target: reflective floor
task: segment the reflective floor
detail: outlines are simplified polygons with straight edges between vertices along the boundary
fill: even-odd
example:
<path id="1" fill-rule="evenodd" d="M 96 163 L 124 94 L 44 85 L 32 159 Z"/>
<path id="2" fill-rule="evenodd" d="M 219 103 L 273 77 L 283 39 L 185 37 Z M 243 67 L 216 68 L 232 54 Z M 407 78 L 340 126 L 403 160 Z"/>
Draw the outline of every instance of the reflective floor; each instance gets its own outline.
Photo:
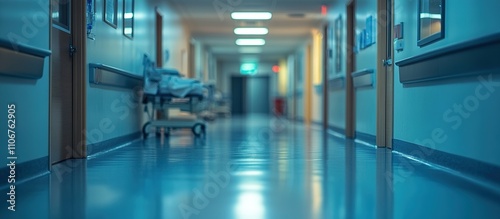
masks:
<path id="1" fill-rule="evenodd" d="M 302 219 L 329 218 L 498 218 L 500 214 L 500 197 L 498 193 L 430 166 L 418 163 L 384 149 L 378 149 L 331 135 L 326 135 L 319 129 L 268 117 L 246 117 L 248 118 L 222 119 L 209 125 L 206 140 L 194 139 L 189 133 L 178 132 L 162 143 L 160 139 L 150 138 L 145 141 L 135 141 L 124 147 L 87 160 L 75 160 L 55 165 L 52 174 L 16 186 L 16 213 L 8 212 L 6 202 L 0 211 L 0 218 L 88 218 L 93 219 L 116 218 L 212 218 L 216 219 L 233 218 L 298 218 Z"/>

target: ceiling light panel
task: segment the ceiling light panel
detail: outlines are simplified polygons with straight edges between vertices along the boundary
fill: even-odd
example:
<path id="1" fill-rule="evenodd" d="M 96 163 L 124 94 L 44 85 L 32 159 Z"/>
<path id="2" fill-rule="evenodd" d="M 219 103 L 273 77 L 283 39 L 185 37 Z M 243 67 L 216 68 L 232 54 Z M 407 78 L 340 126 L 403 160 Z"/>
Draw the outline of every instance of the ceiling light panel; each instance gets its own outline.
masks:
<path id="1" fill-rule="evenodd" d="M 238 35 L 265 35 L 269 33 L 268 28 L 235 28 L 234 31 L 235 34 Z"/>
<path id="2" fill-rule="evenodd" d="M 241 47 L 240 49 L 239 47 L 239 52 L 242 53 L 260 53 L 262 52 L 262 48 L 260 47 Z"/>
<path id="3" fill-rule="evenodd" d="M 268 20 L 272 18 L 272 14 L 269 12 L 233 12 L 231 15 L 232 19 L 237 20 Z"/>
<path id="4" fill-rule="evenodd" d="M 258 46 L 265 45 L 265 40 L 263 39 L 237 39 L 236 42 L 237 45 L 244 46 Z"/>

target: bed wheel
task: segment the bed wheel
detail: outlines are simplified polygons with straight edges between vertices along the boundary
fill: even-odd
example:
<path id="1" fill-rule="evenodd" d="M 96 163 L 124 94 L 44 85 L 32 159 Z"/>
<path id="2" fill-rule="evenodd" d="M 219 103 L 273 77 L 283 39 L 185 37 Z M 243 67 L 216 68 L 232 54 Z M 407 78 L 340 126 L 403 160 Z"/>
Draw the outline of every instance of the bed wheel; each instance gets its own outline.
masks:
<path id="1" fill-rule="evenodd" d="M 204 134 L 205 134 L 205 130 L 206 128 L 204 124 L 199 123 L 195 124 L 192 128 L 192 131 L 195 136 L 200 136 Z"/>
<path id="2" fill-rule="evenodd" d="M 143 135 L 143 137 L 145 140 L 148 136 L 148 130 L 150 130 L 151 126 L 151 122 L 146 122 L 148 123 L 144 124 L 142 131 Z"/>

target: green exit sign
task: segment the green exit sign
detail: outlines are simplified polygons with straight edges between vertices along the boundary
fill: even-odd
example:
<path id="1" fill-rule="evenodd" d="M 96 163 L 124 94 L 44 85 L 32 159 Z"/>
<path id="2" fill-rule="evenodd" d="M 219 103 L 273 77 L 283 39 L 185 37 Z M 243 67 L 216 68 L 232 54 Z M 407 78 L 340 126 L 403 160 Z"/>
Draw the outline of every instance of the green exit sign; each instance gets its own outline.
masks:
<path id="1" fill-rule="evenodd" d="M 257 73 L 257 64 L 255 63 L 242 63 L 240 67 L 240 73 L 246 75 L 253 75 Z"/>

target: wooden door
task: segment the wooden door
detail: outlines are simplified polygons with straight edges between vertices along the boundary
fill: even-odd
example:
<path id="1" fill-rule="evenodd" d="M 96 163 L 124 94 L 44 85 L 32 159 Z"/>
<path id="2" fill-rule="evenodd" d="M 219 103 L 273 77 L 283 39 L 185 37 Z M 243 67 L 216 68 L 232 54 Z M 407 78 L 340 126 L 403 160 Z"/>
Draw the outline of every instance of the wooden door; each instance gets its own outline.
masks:
<path id="1" fill-rule="evenodd" d="M 51 0 L 52 4 L 51 11 L 52 18 L 51 37 L 51 48 L 52 52 L 51 59 L 51 68 L 50 85 L 51 89 L 50 112 L 50 162 L 53 164 L 73 157 L 73 152 L 73 83 L 73 53 L 76 51 L 72 44 L 72 37 L 71 0 L 62 1 L 56 0 Z"/>

